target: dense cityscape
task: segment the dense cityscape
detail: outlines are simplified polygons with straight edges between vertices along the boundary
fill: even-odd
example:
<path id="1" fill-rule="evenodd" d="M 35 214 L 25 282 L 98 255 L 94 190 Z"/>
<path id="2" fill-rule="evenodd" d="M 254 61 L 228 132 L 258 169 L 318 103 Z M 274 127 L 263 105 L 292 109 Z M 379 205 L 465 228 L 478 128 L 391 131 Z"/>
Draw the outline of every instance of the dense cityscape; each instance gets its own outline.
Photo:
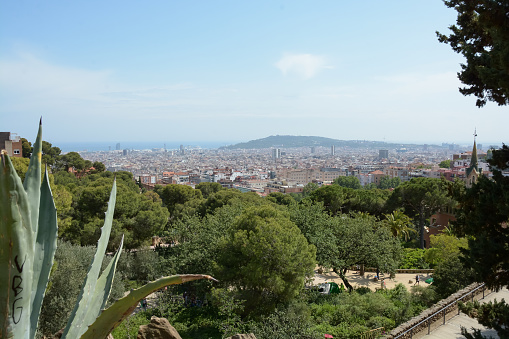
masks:
<path id="1" fill-rule="evenodd" d="M 181 147 L 177 150 L 153 149 L 140 150 L 128 149 L 120 149 L 121 144 L 117 144 L 117 150 L 97 152 L 79 152 L 84 159 L 103 162 L 109 171 L 128 171 L 148 189 L 152 188 L 157 184 L 181 184 L 194 186 L 202 182 L 218 182 L 224 187 L 256 192 L 265 195 L 275 191 L 299 193 L 307 183 L 329 184 L 340 176 L 354 176 L 359 179 L 362 186 L 373 184 L 377 185 L 382 177 L 398 178 L 402 181 L 407 181 L 414 177 L 445 178 L 452 181 L 466 177 L 465 170 L 470 164 L 472 146 L 461 146 L 456 144 L 428 145 L 405 145 L 401 147 L 389 149 L 339 147 L 335 146 L 328 147 L 318 146 L 288 148 L 236 149 L 202 149 Z M 477 144 L 477 154 L 479 161 L 479 167 L 486 175 L 490 175 L 488 164 L 485 162 L 486 152 L 482 150 L 482 145 Z M 447 166 L 439 166 L 441 161 L 451 160 Z"/>

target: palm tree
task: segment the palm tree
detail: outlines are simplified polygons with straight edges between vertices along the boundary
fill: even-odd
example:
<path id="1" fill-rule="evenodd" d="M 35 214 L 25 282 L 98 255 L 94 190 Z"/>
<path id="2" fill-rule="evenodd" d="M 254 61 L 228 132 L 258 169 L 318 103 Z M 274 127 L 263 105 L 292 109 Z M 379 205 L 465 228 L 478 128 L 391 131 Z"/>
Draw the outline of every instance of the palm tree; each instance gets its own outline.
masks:
<path id="1" fill-rule="evenodd" d="M 393 213 L 385 215 L 386 219 L 384 221 L 385 225 L 389 228 L 394 236 L 398 238 L 404 236 L 405 241 L 408 241 L 411 232 L 417 232 L 411 227 L 412 223 L 411 218 L 407 216 L 407 215 L 400 211 L 394 211 Z"/>

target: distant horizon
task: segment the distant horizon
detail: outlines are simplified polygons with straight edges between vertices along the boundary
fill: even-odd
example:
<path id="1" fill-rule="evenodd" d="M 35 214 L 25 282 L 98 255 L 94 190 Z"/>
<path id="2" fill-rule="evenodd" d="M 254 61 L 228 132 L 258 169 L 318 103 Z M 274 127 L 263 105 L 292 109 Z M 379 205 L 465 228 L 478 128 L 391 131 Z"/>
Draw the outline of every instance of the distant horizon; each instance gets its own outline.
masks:
<path id="1" fill-rule="evenodd" d="M 138 150 L 158 148 L 164 148 L 165 143 L 168 150 L 178 150 L 181 144 L 185 147 L 198 147 L 204 149 L 217 149 L 221 147 L 252 141 L 253 140 L 239 141 L 184 141 L 186 140 L 178 141 L 141 141 L 75 141 L 56 141 L 46 140 L 54 146 L 59 147 L 64 152 L 82 152 L 86 151 L 90 152 L 105 151 L 111 150 L 112 151 L 116 150 L 116 144 L 120 142 L 120 150 L 127 149 L 134 149 Z M 429 145 L 441 146 L 442 143 L 451 144 L 455 144 L 462 147 L 473 145 L 473 140 L 460 142 L 462 141 L 449 142 L 445 141 L 439 142 L 422 142 L 400 141 L 388 141 L 361 139 L 334 139 L 337 140 L 351 141 L 360 140 L 375 142 L 384 142 L 388 144 Z M 490 145 L 501 147 L 503 143 L 481 141 L 477 140 L 477 143 L 482 145 L 486 151 Z"/>

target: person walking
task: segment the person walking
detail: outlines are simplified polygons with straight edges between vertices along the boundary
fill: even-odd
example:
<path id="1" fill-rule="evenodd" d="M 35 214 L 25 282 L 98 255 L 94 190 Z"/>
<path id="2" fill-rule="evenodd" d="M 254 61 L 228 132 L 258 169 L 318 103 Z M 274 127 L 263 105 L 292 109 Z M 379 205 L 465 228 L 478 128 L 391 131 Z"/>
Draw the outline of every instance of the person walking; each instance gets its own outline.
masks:
<path id="1" fill-rule="evenodd" d="M 416 274 L 414 286 L 417 284 L 418 285 L 419 285 L 420 279 L 419 275 L 417 274 Z"/>

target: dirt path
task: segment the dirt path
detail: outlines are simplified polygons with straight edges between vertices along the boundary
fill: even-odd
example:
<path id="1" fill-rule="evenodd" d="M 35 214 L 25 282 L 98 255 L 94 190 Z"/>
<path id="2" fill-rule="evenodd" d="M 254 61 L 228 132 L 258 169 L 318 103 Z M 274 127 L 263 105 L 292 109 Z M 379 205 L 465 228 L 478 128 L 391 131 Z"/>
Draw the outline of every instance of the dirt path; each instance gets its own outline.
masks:
<path id="1" fill-rule="evenodd" d="M 363 287 L 367 287 L 374 291 L 377 289 L 381 288 L 381 281 L 375 281 L 375 272 L 365 272 L 364 276 L 359 275 L 357 271 L 348 271 L 346 275 L 349 282 L 354 288 Z M 398 284 L 402 284 L 409 289 L 410 287 L 414 286 L 415 280 L 415 274 L 405 273 L 399 273 L 391 280 L 388 274 L 380 274 L 380 278 L 384 279 L 386 288 L 390 289 L 394 288 Z M 324 282 L 336 282 L 339 286 L 343 281 L 339 276 L 332 271 L 328 272 L 318 273 L 318 269 L 316 269 L 313 284 L 317 285 Z M 425 274 L 419 274 L 420 280 L 419 286 L 430 286 L 423 281 L 431 277 L 427 273 Z"/>

